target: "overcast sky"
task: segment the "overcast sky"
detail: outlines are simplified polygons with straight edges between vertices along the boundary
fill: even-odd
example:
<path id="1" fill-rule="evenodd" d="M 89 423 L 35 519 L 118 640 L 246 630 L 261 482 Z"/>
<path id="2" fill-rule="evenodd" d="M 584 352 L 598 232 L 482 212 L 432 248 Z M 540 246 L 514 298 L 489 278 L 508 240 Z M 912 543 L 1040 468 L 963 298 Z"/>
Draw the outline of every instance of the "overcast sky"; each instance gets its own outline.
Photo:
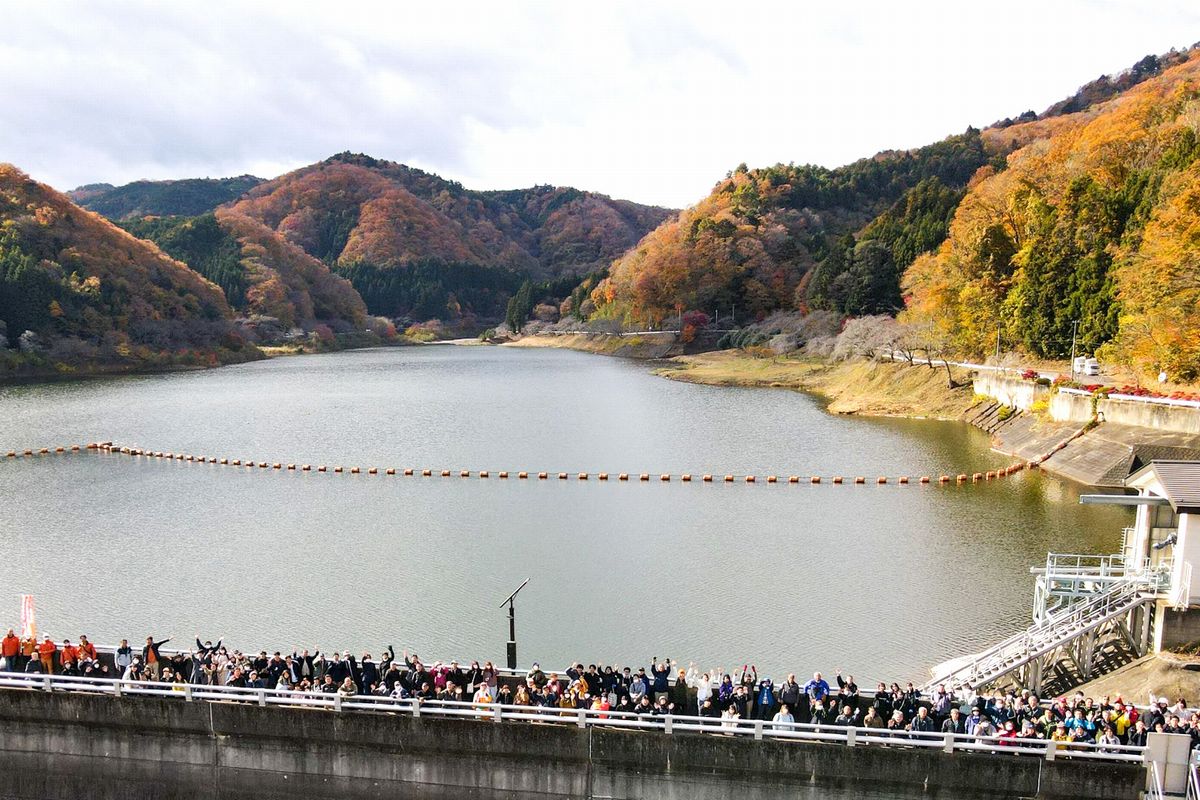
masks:
<path id="1" fill-rule="evenodd" d="M 813 162 L 832 167 L 884 149 L 913 147 L 1032 108 L 1039 111 L 1102 73 L 1119 71 L 1143 56 L 1200 41 L 1200 2 L 1042 0 L 999 3 L 840 0 L 830 3 L 679 2 L 409 3 L 194 2 L 190 3 L 8 0 L 0 5 L 0 158 L 63 190 L 84 183 L 251 173 L 268 178 L 348 149 L 428 169 L 474 188 L 512 188 L 544 183 L 577 186 L 643 202 L 682 207 L 697 201 L 737 163 Z"/>

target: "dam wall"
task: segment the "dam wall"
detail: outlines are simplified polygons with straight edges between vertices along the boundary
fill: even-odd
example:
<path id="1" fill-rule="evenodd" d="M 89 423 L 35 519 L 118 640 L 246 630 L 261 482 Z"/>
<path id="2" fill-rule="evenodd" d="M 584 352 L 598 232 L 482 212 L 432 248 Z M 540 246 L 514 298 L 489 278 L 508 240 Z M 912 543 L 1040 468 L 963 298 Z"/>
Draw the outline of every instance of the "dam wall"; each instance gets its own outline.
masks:
<path id="1" fill-rule="evenodd" d="M 891 746 L 869 746 L 579 726 L 571 722 L 543 724 L 270 706 L 244 702 L 189 702 L 180 697 L 120 697 L 96 693 L 0 690 L 0 773 L 6 777 L 0 797 L 27 800 L 178 798 L 410 798 L 417 800 L 544 798 L 694 800 L 766 800 L 783 796 L 826 800 L 867 796 L 878 798 L 1061 798 L 1085 796 L 1098 800 L 1134 800 L 1145 783 L 1143 764 Z"/>

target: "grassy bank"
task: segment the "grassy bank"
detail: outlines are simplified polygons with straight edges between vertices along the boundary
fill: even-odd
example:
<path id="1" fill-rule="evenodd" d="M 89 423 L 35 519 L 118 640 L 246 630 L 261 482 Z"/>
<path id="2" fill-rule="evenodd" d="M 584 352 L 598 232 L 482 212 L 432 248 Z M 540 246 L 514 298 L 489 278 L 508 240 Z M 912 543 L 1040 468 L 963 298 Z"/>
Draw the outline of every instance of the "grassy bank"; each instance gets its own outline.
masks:
<path id="1" fill-rule="evenodd" d="M 945 419 L 960 419 L 965 411 L 974 404 L 974 395 L 965 374 L 955 370 L 955 378 L 968 385 L 954 389 L 948 388 L 946 370 L 888 362 L 850 361 L 830 364 L 822 360 L 793 357 L 760 358 L 741 351 L 721 351 L 675 358 L 656 373 L 671 379 L 712 385 L 785 388 L 819 394 L 829 401 L 828 410 L 834 413 Z"/>
<path id="2" fill-rule="evenodd" d="M 621 336 L 609 334 L 596 334 L 528 335 L 502 344 L 506 347 L 535 348 L 564 348 L 599 354 L 638 359 L 657 359 L 669 357 L 682 351 L 675 333 L 665 332 L 639 335 Z"/>

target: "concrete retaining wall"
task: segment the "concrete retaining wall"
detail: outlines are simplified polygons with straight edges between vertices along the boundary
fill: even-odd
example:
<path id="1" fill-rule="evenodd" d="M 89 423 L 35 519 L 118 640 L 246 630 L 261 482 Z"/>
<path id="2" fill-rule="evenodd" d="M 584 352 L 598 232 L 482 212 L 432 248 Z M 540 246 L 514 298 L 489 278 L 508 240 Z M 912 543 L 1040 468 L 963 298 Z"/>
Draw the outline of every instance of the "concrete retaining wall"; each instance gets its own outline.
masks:
<path id="1" fill-rule="evenodd" d="M 1025 412 L 1030 411 L 1035 401 L 1049 399 L 1050 389 L 1026 380 L 990 373 L 979 373 L 973 379 L 974 393 L 989 396 L 998 402 Z"/>
<path id="2" fill-rule="evenodd" d="M 592 798 L 686 800 L 765 800 L 782 796 L 828 800 L 869 796 L 904 800 L 932 795 L 954 798 L 1089 797 L 1098 800 L 1134 800 L 1145 778 L 1141 765 L 1088 763 L 980 754 L 790 742 L 537 724 L 462 720 L 217 703 L 0 690 L 0 773 L 6 777 L 0 796 L 41 800 L 141 798 L 356 798 L 399 797 L 420 800 L 517 800 L 521 798 Z"/>
<path id="3" fill-rule="evenodd" d="M 1061 422 L 1087 423 L 1093 416 L 1092 396 L 1052 391 L 1049 387 L 1039 386 L 1031 381 L 989 373 L 975 375 L 973 382 L 975 393 L 987 396 L 1005 405 L 1028 412 L 1039 399 L 1049 401 L 1048 413 L 1051 420 Z M 1200 409 L 1117 399 L 1100 399 L 1094 409 L 1101 414 L 1103 421 L 1114 424 L 1187 434 L 1200 435 Z"/>

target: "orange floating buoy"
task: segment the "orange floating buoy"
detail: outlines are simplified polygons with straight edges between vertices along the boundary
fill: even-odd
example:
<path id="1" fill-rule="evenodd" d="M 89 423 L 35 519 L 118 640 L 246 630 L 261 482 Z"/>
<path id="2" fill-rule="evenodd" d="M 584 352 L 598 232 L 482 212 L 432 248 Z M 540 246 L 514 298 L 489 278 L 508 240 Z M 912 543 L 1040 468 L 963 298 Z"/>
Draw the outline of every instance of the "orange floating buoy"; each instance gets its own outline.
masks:
<path id="1" fill-rule="evenodd" d="M 756 479 L 754 475 L 747 475 L 745 478 L 745 482 L 748 483 L 753 483 L 757 480 Z"/>
<path id="2" fill-rule="evenodd" d="M 702 477 L 702 481 L 705 482 L 712 482 L 714 477 L 710 474 L 704 474 Z"/>
<path id="3" fill-rule="evenodd" d="M 619 482 L 620 481 L 628 481 L 629 477 L 630 476 L 626 473 L 620 473 L 618 477 Z"/>
<path id="4" fill-rule="evenodd" d="M 49 453 L 49 449 L 47 448 L 40 448 L 39 453 L 44 455 Z"/>
<path id="5" fill-rule="evenodd" d="M 368 469 L 368 474 L 371 475 L 376 475 L 378 474 L 378 470 L 376 467 L 372 467 Z"/>
<path id="6" fill-rule="evenodd" d="M 795 484 L 799 483 L 799 476 L 791 475 L 788 479 L 788 483 Z"/>
<path id="7" fill-rule="evenodd" d="M 568 477 L 567 473 L 563 472 L 559 472 L 557 476 L 559 480 L 566 480 Z"/>
<path id="8" fill-rule="evenodd" d="M 9 451 L 5 454 L 7 458 L 15 458 L 17 454 L 16 453 L 15 451 Z"/>
<path id="9" fill-rule="evenodd" d="M 777 476 L 772 475 L 767 477 L 767 482 L 772 484 L 777 482 Z"/>
<path id="10" fill-rule="evenodd" d="M 283 469 L 282 468 L 282 464 L 278 462 L 272 464 L 272 469 L 277 470 Z"/>
<path id="11" fill-rule="evenodd" d="M 523 471 L 518 473 L 518 479 L 527 479 L 528 477 L 528 473 Z"/>
<path id="12" fill-rule="evenodd" d="M 394 468 L 387 468 L 385 472 L 385 474 L 391 476 L 396 475 L 396 469 Z"/>
<path id="13" fill-rule="evenodd" d="M 735 476 L 731 475 L 728 474 L 724 476 L 723 481 L 727 483 L 729 483 L 733 482 Z"/>
<path id="14" fill-rule="evenodd" d="M 217 458 L 215 457 L 209 457 L 208 459 L 208 463 L 213 464 L 217 463 Z"/>
<path id="15" fill-rule="evenodd" d="M 820 476 L 811 476 L 810 480 L 810 484 L 815 485 L 821 484 L 822 480 Z M 834 478 L 834 483 L 840 483 L 840 478 Z"/>
<path id="16" fill-rule="evenodd" d="M 582 472 L 578 474 L 578 480 L 588 480 L 589 476 L 587 472 Z"/>
<path id="17" fill-rule="evenodd" d="M 939 484 L 946 484 L 950 482 L 950 477 L 946 475 L 939 476 Z"/>
<path id="18" fill-rule="evenodd" d="M 641 473 L 639 476 L 639 480 L 644 481 L 648 481 L 649 479 L 649 474 L 645 473 Z"/>
<path id="19" fill-rule="evenodd" d="M 425 477 L 429 477 L 432 475 L 432 471 L 429 469 L 423 469 L 422 472 L 422 476 Z"/>
<path id="20" fill-rule="evenodd" d="M 335 466 L 333 471 L 335 472 L 333 473 L 341 473 L 344 471 L 342 466 Z"/>
<path id="21" fill-rule="evenodd" d="M 449 477 L 451 473 L 450 470 L 442 470 L 440 473 L 441 477 Z"/>
<path id="22" fill-rule="evenodd" d="M 922 476 L 918 479 L 920 484 L 930 484 L 931 480 L 930 476 Z"/>
<path id="23" fill-rule="evenodd" d="M 65 448 L 61 446 L 59 446 L 55 448 L 55 453 L 63 453 L 65 452 Z"/>
<path id="24" fill-rule="evenodd" d="M 956 483 L 960 484 L 964 483 L 968 480 L 968 476 L 964 474 L 959 474 L 956 479 Z"/>
<path id="25" fill-rule="evenodd" d="M 228 465 L 229 461 L 228 458 L 221 458 L 219 462 L 222 465 Z"/>
<path id="26" fill-rule="evenodd" d="M 548 479 L 548 473 L 544 472 L 539 472 L 537 476 L 539 480 L 544 480 Z"/>
<path id="27" fill-rule="evenodd" d="M 983 479 L 982 473 L 977 472 L 972 474 L 972 481 L 977 482 Z"/>
<path id="28" fill-rule="evenodd" d="M 906 486 L 909 482 L 909 478 L 906 476 L 900 476 L 898 479 L 898 483 Z"/>
<path id="29" fill-rule="evenodd" d="M 993 471 L 987 471 L 985 474 L 985 480 L 991 480 L 996 477 L 996 473 Z"/>
<path id="30" fill-rule="evenodd" d="M 685 482 L 689 482 L 692 480 L 692 476 L 686 473 L 681 475 L 681 481 Z"/>
<path id="31" fill-rule="evenodd" d="M 478 473 L 478 477 L 482 479 L 485 479 L 489 477 L 489 472 L 485 470 Z"/>
<path id="32" fill-rule="evenodd" d="M 470 477 L 470 471 L 468 470 L 461 470 L 459 474 L 459 477 L 464 478 Z"/>
<path id="33" fill-rule="evenodd" d="M 607 481 L 609 476 L 608 477 L 608 473 L 602 472 L 597 475 L 598 480 L 603 481 Z"/>
<path id="34" fill-rule="evenodd" d="M 865 484 L 865 478 L 861 476 L 854 477 L 854 484 L 857 485 L 861 484 Z"/>
<path id="35" fill-rule="evenodd" d="M 81 447 L 78 445 L 72 445 L 71 448 L 70 448 L 72 452 L 77 452 L 81 451 Z"/>
<path id="36" fill-rule="evenodd" d="M 509 473 L 506 471 L 502 471 L 498 473 L 498 477 L 502 479 L 506 479 L 509 477 Z"/>
<path id="37" fill-rule="evenodd" d="M 323 465 L 319 465 L 321 466 L 318 466 L 317 471 L 321 473 L 325 473 L 327 471 L 327 467 Z"/>
<path id="38" fill-rule="evenodd" d="M 311 470 L 311 465 L 307 464 L 304 464 L 301 466 L 301 470 L 307 472 Z"/>
<path id="39" fill-rule="evenodd" d="M 668 482 L 671 480 L 671 476 L 668 474 L 664 474 L 660 475 L 660 481 L 664 482 Z"/>
<path id="40" fill-rule="evenodd" d="M 403 475 L 406 476 L 413 476 L 414 472 L 415 471 L 411 468 L 405 468 L 403 471 Z"/>
<path id="41" fill-rule="evenodd" d="M 883 476 L 877 477 L 877 485 L 883 485 L 888 483 L 888 479 Z"/>
<path id="42" fill-rule="evenodd" d="M 839 485 L 843 483 L 843 477 L 841 476 L 834 476 L 832 480 L 833 484 L 839 484 Z"/>
<path id="43" fill-rule="evenodd" d="M 234 459 L 231 463 L 236 466 L 240 466 L 241 464 L 241 460 L 239 459 Z"/>

